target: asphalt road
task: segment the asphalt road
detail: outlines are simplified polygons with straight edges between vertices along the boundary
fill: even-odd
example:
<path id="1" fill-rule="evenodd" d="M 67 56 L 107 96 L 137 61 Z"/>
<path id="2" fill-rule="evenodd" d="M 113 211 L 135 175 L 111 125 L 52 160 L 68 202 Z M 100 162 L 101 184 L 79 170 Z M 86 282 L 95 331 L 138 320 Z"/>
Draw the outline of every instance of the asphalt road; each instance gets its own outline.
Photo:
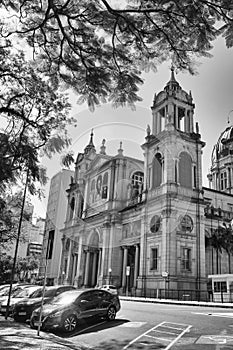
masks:
<path id="1" fill-rule="evenodd" d="M 55 334 L 68 340 L 76 344 L 83 344 L 90 348 L 99 349 L 130 349 L 156 349 L 189 350 L 193 349 L 202 350 L 218 350 L 233 349 L 233 310 L 229 309 L 219 308 L 200 307 L 183 305 L 158 304 L 127 301 L 121 301 L 122 308 L 118 314 L 116 320 L 112 322 L 107 322 L 103 320 L 97 320 L 82 324 L 78 328 L 74 333 L 69 335 L 58 333 Z"/>

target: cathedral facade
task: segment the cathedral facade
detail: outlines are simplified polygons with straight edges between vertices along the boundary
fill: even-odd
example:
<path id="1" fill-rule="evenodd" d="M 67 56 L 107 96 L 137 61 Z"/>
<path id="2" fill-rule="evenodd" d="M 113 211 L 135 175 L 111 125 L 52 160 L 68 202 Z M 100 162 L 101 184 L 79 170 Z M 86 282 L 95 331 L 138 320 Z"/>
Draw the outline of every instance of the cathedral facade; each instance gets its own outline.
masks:
<path id="1" fill-rule="evenodd" d="M 105 284 L 114 284 L 123 292 L 132 292 L 136 295 L 142 295 L 161 290 L 191 290 L 207 291 L 208 275 L 230 273 L 233 269 L 233 261 L 226 252 L 220 251 L 208 242 L 215 229 L 223 224 L 229 225 L 233 216 L 233 198 L 231 191 L 233 180 L 233 162 L 230 144 L 222 134 L 213 151 L 211 168 L 209 176 L 210 188 L 202 186 L 202 152 L 205 144 L 201 139 L 198 125 L 194 119 L 194 111 L 195 107 L 191 93 L 184 91 L 176 80 L 172 69 L 170 79 L 162 91 L 155 95 L 151 109 L 152 113 L 152 126 L 147 126 L 145 142 L 141 145 L 144 161 L 125 156 L 121 144 L 116 156 L 107 155 L 104 139 L 99 154 L 95 149 L 92 131 L 89 143 L 82 153 L 78 154 L 75 165 L 75 173 L 67 192 L 68 207 L 64 227 L 62 231 L 62 252 L 60 270 L 60 282 L 73 284 L 79 287 L 92 287 Z M 229 130 L 228 140 L 232 137 Z"/>

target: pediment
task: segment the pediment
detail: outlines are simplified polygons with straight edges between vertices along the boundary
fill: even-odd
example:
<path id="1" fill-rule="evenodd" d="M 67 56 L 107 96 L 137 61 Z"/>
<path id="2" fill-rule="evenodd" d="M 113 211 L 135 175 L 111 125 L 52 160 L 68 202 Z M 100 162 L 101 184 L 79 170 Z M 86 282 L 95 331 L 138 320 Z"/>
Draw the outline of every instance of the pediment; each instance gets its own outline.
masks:
<path id="1" fill-rule="evenodd" d="M 108 156 L 101 155 L 97 155 L 95 158 L 90 164 L 88 171 L 88 173 L 91 172 L 98 172 L 98 171 L 104 164 L 109 162 L 109 159 L 110 161 L 112 157 Z"/>

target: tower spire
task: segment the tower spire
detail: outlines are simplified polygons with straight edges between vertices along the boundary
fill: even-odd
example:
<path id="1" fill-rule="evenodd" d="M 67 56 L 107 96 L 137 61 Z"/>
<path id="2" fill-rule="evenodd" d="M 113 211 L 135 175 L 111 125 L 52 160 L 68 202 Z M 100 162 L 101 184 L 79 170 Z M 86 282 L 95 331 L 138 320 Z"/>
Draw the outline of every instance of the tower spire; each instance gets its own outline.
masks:
<path id="1" fill-rule="evenodd" d="M 93 134 L 94 136 L 93 131 L 93 129 L 91 129 L 89 144 L 86 146 L 84 150 L 85 154 L 91 153 L 89 152 L 92 151 L 96 152 L 96 151 L 93 141 Z"/>

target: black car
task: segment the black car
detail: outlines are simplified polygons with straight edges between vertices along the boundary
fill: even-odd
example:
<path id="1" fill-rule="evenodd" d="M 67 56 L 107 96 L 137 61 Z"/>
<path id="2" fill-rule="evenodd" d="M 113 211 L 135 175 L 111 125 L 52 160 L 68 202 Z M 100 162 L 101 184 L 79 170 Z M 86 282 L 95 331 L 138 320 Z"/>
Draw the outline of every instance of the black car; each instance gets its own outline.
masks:
<path id="1" fill-rule="evenodd" d="M 31 297 L 26 300 L 19 301 L 17 304 L 15 304 L 12 312 L 14 320 L 19 322 L 23 322 L 31 318 L 32 311 L 41 306 L 43 288 L 41 287 L 40 286 L 40 291 Z M 77 289 L 73 286 L 69 285 L 61 285 L 63 286 L 58 286 L 46 287 L 44 297 L 44 303 L 46 303 L 53 299 L 55 297 L 64 292 Z"/>
<path id="2" fill-rule="evenodd" d="M 72 332 L 77 327 L 79 320 L 94 317 L 103 317 L 110 321 L 115 319 L 117 313 L 120 309 L 120 304 L 119 297 L 107 291 L 95 289 L 93 289 L 72 291 L 66 292 L 53 299 L 53 300 L 43 306 L 41 318 L 41 329 L 53 329 L 60 328 L 66 332 Z M 38 326 L 40 319 L 40 308 L 33 311 L 30 322 L 31 327 L 34 328 Z"/>

